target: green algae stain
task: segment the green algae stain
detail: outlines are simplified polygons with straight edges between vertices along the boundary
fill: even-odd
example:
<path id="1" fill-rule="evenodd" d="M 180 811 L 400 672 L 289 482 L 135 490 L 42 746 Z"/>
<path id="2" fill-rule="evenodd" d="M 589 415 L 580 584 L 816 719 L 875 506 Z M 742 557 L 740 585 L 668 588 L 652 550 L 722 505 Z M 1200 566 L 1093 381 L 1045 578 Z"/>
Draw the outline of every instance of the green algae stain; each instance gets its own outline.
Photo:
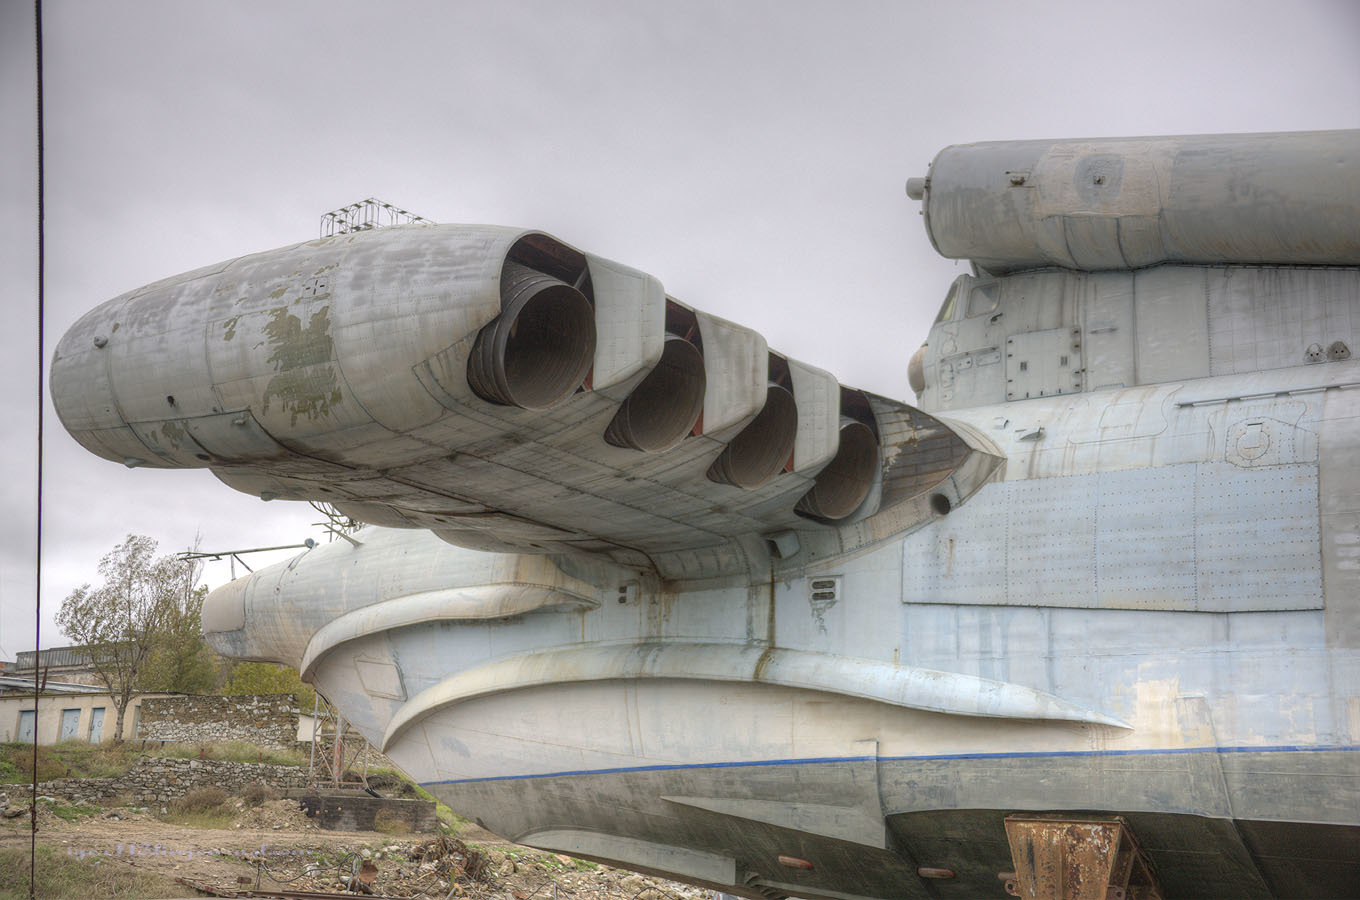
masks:
<path id="1" fill-rule="evenodd" d="M 235 335 L 236 327 L 241 317 L 238 315 L 224 321 L 223 341 L 229 341 L 233 339 Z"/>
<path id="2" fill-rule="evenodd" d="M 279 402 L 283 410 L 291 414 L 290 425 L 295 426 L 300 416 L 312 420 L 329 415 L 332 406 L 343 401 L 334 367 L 330 365 L 333 349 L 329 328 L 329 307 L 323 307 L 309 317 L 305 329 L 300 318 L 289 313 L 286 306 L 269 311 L 269 322 L 263 327 L 266 341 L 273 351 L 266 361 L 272 364 L 276 373 L 269 381 L 263 397 L 263 411 L 267 413 L 274 399 Z"/>

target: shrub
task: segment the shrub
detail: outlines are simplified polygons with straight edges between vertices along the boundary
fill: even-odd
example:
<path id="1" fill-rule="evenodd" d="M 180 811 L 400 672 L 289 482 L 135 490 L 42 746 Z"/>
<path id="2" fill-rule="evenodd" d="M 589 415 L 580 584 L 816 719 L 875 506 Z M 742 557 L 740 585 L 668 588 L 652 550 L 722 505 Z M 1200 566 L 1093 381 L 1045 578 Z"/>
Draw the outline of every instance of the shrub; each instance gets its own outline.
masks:
<path id="1" fill-rule="evenodd" d="M 229 795 L 223 789 L 215 787 L 202 787 L 188 792 L 184 796 L 171 801 L 171 805 L 175 812 L 183 814 L 189 813 L 214 811 L 228 801 Z"/>
<path id="2" fill-rule="evenodd" d="M 193 790 L 169 803 L 167 813 L 161 818 L 172 823 L 202 828 L 228 828 L 234 817 L 234 811 L 227 806 L 227 802 L 230 798 L 226 791 L 216 787 L 206 787 Z"/>
<path id="3" fill-rule="evenodd" d="M 280 799 L 279 793 L 269 786 L 257 781 L 252 781 L 241 795 L 247 806 L 256 807 L 267 801 Z"/>

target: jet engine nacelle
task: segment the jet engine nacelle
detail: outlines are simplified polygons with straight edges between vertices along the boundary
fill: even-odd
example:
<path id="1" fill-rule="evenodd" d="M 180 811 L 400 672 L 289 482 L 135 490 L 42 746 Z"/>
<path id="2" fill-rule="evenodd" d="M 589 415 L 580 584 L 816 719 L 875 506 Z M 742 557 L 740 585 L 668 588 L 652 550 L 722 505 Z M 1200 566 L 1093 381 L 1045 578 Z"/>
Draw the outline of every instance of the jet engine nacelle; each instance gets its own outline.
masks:
<path id="1" fill-rule="evenodd" d="M 1138 268 L 1167 263 L 1204 264 L 1360 265 L 1360 233 L 1353 214 L 1360 197 L 1360 155 L 1354 130 L 1325 132 L 989 142 L 951 146 L 937 154 L 927 178 L 908 181 L 908 194 L 922 200 L 929 239 L 943 256 L 970 260 L 994 275 L 1047 265 L 1089 271 Z"/>
<path id="2" fill-rule="evenodd" d="M 878 419 L 891 404 L 842 387 L 826 372 L 770 352 L 761 335 L 669 299 L 657 278 L 576 250 L 540 233 L 497 227 L 415 225 L 339 236 L 245 257 L 152 284 L 107 302 L 80 319 L 60 341 L 52 366 L 52 394 L 62 423 L 87 450 L 130 466 L 210 468 L 229 485 L 264 498 L 327 500 L 356 518 L 382 525 L 431 528 L 451 541 L 485 548 L 557 546 L 610 533 L 653 535 L 663 546 L 700 546 L 729 535 L 806 522 L 836 522 L 869 514 L 884 457 Z M 625 518 L 650 505 L 652 518 L 684 519 L 685 530 Z M 658 483 L 679 491 L 658 503 Z M 634 502 L 628 484 L 643 480 Z M 912 421 L 906 407 L 893 421 Z"/>

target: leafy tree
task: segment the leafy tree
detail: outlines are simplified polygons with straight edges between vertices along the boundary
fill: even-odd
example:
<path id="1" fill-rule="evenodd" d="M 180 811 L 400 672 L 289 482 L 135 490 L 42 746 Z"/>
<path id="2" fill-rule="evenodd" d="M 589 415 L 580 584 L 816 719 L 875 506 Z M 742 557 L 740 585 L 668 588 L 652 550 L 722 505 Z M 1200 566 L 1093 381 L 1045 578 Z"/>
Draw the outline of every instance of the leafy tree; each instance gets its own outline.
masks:
<path id="1" fill-rule="evenodd" d="M 201 610 L 208 589 L 201 585 L 176 595 L 172 602 L 163 627 L 154 640 L 152 650 L 137 679 L 137 689 L 145 691 L 192 693 L 212 693 L 218 682 L 215 657 L 201 634 Z M 196 581 L 201 564 L 180 564 L 193 571 L 188 574 L 190 582 Z"/>
<path id="2" fill-rule="evenodd" d="M 114 742 L 121 743 L 125 714 L 140 675 L 167 624 L 192 592 L 197 573 L 170 556 L 155 558 L 156 541 L 144 536 L 131 535 L 101 559 L 98 568 L 105 584 L 93 590 L 88 583 L 70 594 L 63 602 L 56 619 L 65 634 L 84 647 L 96 674 L 108 691 L 117 710 Z"/>
<path id="3" fill-rule="evenodd" d="M 315 698 L 314 690 L 300 679 L 298 671 L 290 667 L 268 663 L 244 662 L 233 665 L 228 681 L 220 692 L 224 695 L 259 694 L 279 694 L 290 693 L 296 695 L 301 709 L 305 712 L 312 708 Z"/>

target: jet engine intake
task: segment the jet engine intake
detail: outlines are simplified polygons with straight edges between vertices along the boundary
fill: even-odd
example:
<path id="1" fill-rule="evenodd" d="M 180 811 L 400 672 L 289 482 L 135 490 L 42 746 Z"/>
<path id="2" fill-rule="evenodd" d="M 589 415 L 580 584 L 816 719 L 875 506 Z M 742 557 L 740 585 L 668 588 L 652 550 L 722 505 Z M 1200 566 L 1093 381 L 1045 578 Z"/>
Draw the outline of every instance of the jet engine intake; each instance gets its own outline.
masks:
<path id="1" fill-rule="evenodd" d="M 798 426 L 798 411 L 793 394 L 785 387 L 772 383 L 768 386 L 765 404 L 756 418 L 731 441 L 708 470 L 707 477 L 715 482 L 748 489 L 758 487 L 768 482 L 785 466 L 793 452 Z"/>
<path id="2" fill-rule="evenodd" d="M 691 433 L 702 412 L 706 386 L 706 378 L 702 353 L 692 342 L 668 332 L 660 361 L 624 401 L 604 433 L 605 440 L 612 445 L 653 453 L 671 449 Z"/>
<path id="3" fill-rule="evenodd" d="M 549 408 L 575 391 L 585 380 L 595 353 L 596 337 L 593 306 L 579 290 L 550 276 L 507 259 L 501 275 L 502 313 L 479 331 L 468 361 L 467 376 L 472 390 L 487 402 L 533 410 Z"/>
<path id="4" fill-rule="evenodd" d="M 868 495 L 872 487 L 879 460 L 878 442 L 872 429 L 861 421 L 843 415 L 840 423 L 839 446 L 835 457 L 816 477 L 813 487 L 804 495 L 795 508 L 797 512 L 822 520 L 834 521 L 846 518 L 855 512 Z"/>

